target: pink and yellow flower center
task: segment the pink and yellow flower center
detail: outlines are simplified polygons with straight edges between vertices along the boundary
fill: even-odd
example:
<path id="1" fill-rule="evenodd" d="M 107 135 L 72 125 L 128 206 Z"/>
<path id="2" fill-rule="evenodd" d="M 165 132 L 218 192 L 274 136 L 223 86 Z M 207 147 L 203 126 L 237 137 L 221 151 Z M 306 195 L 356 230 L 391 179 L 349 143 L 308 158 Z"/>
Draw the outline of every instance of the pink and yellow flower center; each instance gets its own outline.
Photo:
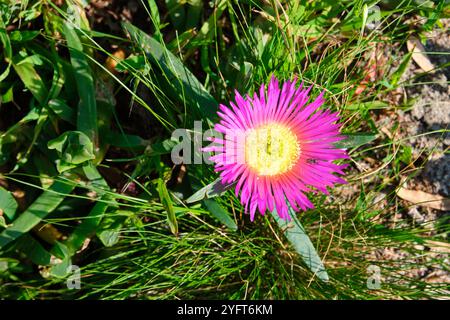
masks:
<path id="1" fill-rule="evenodd" d="M 286 126 L 276 123 L 270 123 L 259 127 L 248 130 L 246 134 L 245 147 L 245 163 L 251 168 L 260 176 L 272 176 L 284 173 L 290 170 L 296 163 L 300 155 L 300 144 L 296 135 Z"/>

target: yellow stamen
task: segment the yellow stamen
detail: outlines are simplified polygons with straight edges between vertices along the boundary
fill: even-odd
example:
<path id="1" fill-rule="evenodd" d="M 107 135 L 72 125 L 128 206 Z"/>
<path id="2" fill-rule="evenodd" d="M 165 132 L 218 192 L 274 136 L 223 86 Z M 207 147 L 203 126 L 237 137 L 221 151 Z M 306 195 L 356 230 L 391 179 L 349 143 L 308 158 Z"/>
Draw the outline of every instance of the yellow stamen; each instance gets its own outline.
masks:
<path id="1" fill-rule="evenodd" d="M 287 127 L 276 123 L 270 123 L 248 131 L 246 135 L 245 146 L 245 160 L 248 166 L 255 170 L 259 176 L 271 176 L 284 173 L 290 170 L 296 163 L 300 154 L 300 145 L 296 135 Z"/>

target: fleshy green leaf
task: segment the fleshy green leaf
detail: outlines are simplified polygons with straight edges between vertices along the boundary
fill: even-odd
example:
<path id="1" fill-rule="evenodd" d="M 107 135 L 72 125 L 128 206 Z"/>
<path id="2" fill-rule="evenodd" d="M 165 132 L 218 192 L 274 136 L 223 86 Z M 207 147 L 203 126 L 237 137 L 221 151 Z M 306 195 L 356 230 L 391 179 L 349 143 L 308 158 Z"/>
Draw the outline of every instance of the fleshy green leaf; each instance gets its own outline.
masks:
<path id="1" fill-rule="evenodd" d="M 344 134 L 345 137 L 346 135 L 346 139 L 339 141 L 335 143 L 334 144 L 336 148 L 345 149 L 355 148 L 368 143 L 376 139 L 376 134 L 368 133 L 353 133 L 351 134 Z"/>
<path id="2" fill-rule="evenodd" d="M 289 209 L 289 213 L 292 219 L 291 221 L 284 220 L 280 218 L 276 210 L 272 211 L 272 215 L 286 237 L 311 271 L 320 279 L 326 282 L 329 280 L 328 275 L 322 261 L 319 256 L 313 244 L 307 234 L 304 228 L 298 219 L 295 212 L 288 203 Z"/>
<path id="3" fill-rule="evenodd" d="M 364 102 L 352 104 L 345 107 L 346 110 L 370 110 L 381 109 L 385 109 L 389 108 L 389 104 L 381 101 L 376 100 L 374 101 Z"/>
<path id="4" fill-rule="evenodd" d="M 202 188 L 196 192 L 186 200 L 186 203 L 191 203 L 196 202 L 202 200 L 206 198 L 211 198 L 219 196 L 225 193 L 226 191 L 234 186 L 234 183 L 225 185 L 221 183 L 221 178 L 218 178 L 213 182 Z"/>
<path id="5" fill-rule="evenodd" d="M 231 218 L 229 213 L 219 204 L 214 200 L 210 199 L 206 199 L 202 201 L 206 206 L 209 212 L 222 223 L 227 226 L 230 230 L 235 231 L 238 229 L 238 228 L 234 220 Z"/>

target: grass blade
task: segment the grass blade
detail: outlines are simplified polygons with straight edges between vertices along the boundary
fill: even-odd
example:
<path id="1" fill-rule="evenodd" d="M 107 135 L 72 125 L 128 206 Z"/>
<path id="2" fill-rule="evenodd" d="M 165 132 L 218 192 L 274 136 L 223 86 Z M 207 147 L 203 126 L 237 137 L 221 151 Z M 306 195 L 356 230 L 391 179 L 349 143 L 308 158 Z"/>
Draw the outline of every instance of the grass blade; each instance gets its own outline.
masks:
<path id="1" fill-rule="evenodd" d="M 396 87 L 401 77 L 405 72 L 411 60 L 413 52 L 409 52 L 409 53 L 405 55 L 396 71 L 392 74 L 390 84 L 394 87 Z"/>
<path id="2" fill-rule="evenodd" d="M 78 130 L 86 134 L 91 140 L 96 147 L 98 144 L 97 111 L 94 82 L 91 70 L 84 53 L 82 44 L 75 30 L 66 23 L 63 28 L 63 32 L 69 48 L 70 56 L 79 96 L 77 123 Z"/>

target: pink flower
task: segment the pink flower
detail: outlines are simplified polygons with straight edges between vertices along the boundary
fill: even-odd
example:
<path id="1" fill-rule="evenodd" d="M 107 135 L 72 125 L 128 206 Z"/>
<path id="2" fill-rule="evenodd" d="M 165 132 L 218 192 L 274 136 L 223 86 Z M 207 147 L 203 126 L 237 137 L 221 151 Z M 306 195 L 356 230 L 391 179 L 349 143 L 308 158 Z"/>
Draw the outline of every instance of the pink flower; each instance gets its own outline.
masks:
<path id="1" fill-rule="evenodd" d="M 319 191 L 329 195 L 327 188 L 337 183 L 347 182 L 333 173 L 343 174 L 346 165 L 333 164 L 333 160 L 349 158 L 344 150 L 335 148 L 333 143 L 344 138 L 339 131 L 341 125 L 336 123 L 339 119 L 338 113 L 333 113 L 329 110 L 318 110 L 324 103 L 323 92 L 312 102 L 308 103 L 310 88 L 304 89 L 302 84 L 296 89 L 296 80 L 284 82 L 281 89 L 276 78 L 272 77 L 267 89 L 262 85 L 258 94 L 244 98 L 235 90 L 235 103 L 230 102 L 231 108 L 221 105 L 218 114 L 221 120 L 214 129 L 224 135 L 224 139 L 212 138 L 213 145 L 202 149 L 206 152 L 216 152 L 210 159 L 215 163 L 215 171 L 220 172 L 223 185 L 238 181 L 235 188 L 236 197 L 240 194 L 241 201 L 253 221 L 257 209 L 263 216 L 267 209 L 271 211 L 276 210 L 281 218 L 290 220 L 287 201 L 296 212 L 314 207 L 305 194 Z"/>

